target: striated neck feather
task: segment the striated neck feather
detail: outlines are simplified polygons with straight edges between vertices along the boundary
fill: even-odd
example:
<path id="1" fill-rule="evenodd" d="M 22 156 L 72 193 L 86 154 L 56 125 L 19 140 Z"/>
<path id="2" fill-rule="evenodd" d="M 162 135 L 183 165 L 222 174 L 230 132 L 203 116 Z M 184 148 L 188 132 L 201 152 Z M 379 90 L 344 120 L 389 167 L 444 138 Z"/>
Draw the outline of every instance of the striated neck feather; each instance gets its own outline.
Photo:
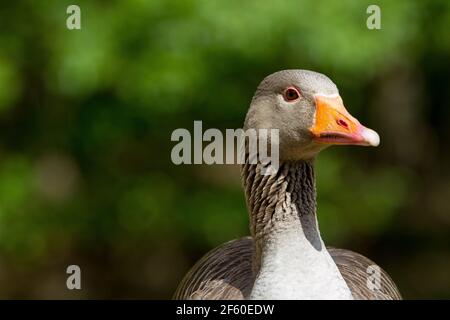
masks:
<path id="1" fill-rule="evenodd" d="M 254 299 L 352 299 L 351 294 L 336 265 L 326 249 L 321 238 L 316 217 L 316 198 L 314 168 L 312 161 L 292 161 L 281 163 L 279 168 L 275 174 L 265 176 L 261 174 L 262 164 L 244 164 L 242 168 L 242 175 L 250 217 L 250 227 L 255 246 L 253 262 L 253 270 L 255 278 L 254 285 L 249 298 Z"/>

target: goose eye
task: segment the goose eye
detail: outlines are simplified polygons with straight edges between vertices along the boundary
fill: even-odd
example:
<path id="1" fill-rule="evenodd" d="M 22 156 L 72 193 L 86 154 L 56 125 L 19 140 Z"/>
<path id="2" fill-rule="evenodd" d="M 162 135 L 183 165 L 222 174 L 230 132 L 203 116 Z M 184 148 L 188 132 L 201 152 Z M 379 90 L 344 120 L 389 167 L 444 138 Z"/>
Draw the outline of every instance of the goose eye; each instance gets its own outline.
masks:
<path id="1" fill-rule="evenodd" d="M 300 95 L 297 89 L 291 87 L 291 88 L 286 89 L 285 94 L 284 92 L 284 97 L 286 101 L 291 102 L 295 101 L 296 100 L 300 97 Z"/>

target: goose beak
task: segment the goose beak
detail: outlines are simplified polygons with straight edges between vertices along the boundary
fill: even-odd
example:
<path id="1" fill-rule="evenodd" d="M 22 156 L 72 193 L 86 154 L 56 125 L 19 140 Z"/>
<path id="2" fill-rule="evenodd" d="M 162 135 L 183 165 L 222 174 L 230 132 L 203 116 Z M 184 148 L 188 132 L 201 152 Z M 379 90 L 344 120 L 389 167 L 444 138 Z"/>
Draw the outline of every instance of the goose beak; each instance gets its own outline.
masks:
<path id="1" fill-rule="evenodd" d="M 320 95 L 315 95 L 315 101 L 316 105 L 315 122 L 310 131 L 315 142 L 322 144 L 337 145 L 351 145 L 374 146 L 378 146 L 380 142 L 379 136 L 374 130 L 367 128 L 360 124 L 358 120 L 349 114 L 345 108 L 342 100 L 339 95 L 328 96 Z"/>

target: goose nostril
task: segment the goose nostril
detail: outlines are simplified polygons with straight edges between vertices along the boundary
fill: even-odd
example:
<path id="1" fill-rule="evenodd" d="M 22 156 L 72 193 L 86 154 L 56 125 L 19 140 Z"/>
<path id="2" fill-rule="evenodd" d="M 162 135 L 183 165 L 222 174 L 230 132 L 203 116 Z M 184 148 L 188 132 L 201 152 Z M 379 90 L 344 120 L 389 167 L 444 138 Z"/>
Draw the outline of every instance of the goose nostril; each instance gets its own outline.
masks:
<path id="1" fill-rule="evenodd" d="M 345 120 L 339 119 L 338 121 L 337 119 L 337 124 L 341 126 L 346 128 L 347 130 L 349 127 L 349 126 L 347 122 Z"/>

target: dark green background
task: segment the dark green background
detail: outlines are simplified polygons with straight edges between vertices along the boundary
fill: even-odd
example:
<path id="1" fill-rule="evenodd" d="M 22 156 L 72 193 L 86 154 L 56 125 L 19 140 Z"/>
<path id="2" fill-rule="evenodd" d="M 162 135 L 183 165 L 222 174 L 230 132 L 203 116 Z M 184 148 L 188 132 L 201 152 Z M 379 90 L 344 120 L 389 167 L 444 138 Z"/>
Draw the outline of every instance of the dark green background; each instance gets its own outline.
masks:
<path id="1" fill-rule="evenodd" d="M 261 78 L 275 71 L 290 68 L 312 69 L 330 76 L 337 84 L 348 110 L 364 124 L 380 132 L 381 146 L 377 148 L 333 147 L 322 153 L 317 160 L 318 216 L 325 243 L 355 250 L 375 260 L 391 274 L 405 298 L 450 298 L 450 110 L 449 105 L 450 1 L 293 1 L 154 1 L 75 1 L 81 8 L 81 30 L 66 30 L 66 9 L 73 1 L 27 1 L 2 2 L 0 9 L 0 298 L 169 298 L 186 270 L 203 254 L 220 243 L 249 233 L 247 215 L 237 166 L 174 166 L 170 159 L 172 131 L 177 128 L 193 129 L 193 120 L 203 120 L 203 128 L 241 128 L 250 99 Z M 82 268 L 82 291 L 67 291 L 65 267 L 74 263 Z M 368 30 L 366 9 L 370 3 L 381 7 L 382 30 Z"/>

